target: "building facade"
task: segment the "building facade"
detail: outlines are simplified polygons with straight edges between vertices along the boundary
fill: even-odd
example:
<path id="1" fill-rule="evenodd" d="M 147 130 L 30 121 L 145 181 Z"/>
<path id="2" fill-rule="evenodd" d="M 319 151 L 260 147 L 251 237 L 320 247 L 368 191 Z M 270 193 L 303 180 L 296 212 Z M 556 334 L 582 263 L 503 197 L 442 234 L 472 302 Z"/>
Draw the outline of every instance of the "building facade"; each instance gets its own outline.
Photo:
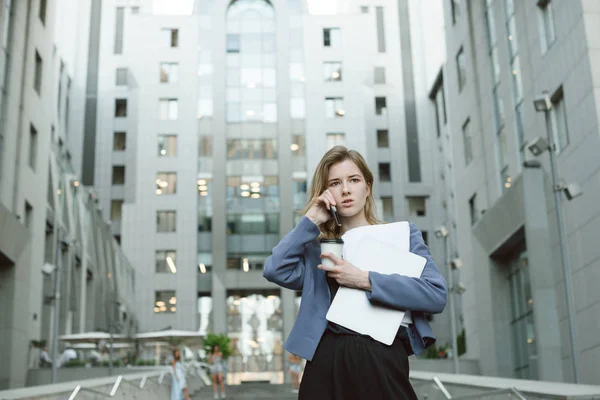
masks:
<path id="1" fill-rule="evenodd" d="M 463 1 L 444 1 L 447 63 L 429 86 L 431 105 L 437 116 L 435 132 L 439 145 L 438 175 L 443 183 L 436 194 L 450 211 L 444 223 L 449 227 L 452 256 L 460 259 L 462 267 L 453 273 L 464 286 L 451 294 L 462 304 L 458 322 L 466 331 L 466 357 L 479 359 L 483 374 L 555 381 L 575 381 L 568 316 L 573 315 L 580 382 L 598 384 L 597 366 L 600 359 L 597 332 L 600 313 L 598 292 L 592 288 L 600 269 L 597 246 L 599 205 L 597 199 L 600 188 L 596 152 L 600 150 L 598 84 L 600 67 L 597 55 L 600 9 L 594 1 L 559 2 L 555 1 L 522 2 L 509 0 Z M 571 268 L 573 310 L 569 312 L 566 299 L 551 171 L 548 151 L 534 157 L 529 147 L 537 137 L 548 138 L 554 148 L 561 185 L 579 183 L 584 195 L 573 199 L 560 191 L 567 243 L 567 258 Z M 545 92 L 549 97 L 548 112 L 536 112 L 533 101 Z"/>
<path id="2" fill-rule="evenodd" d="M 432 230 L 430 198 L 433 192 L 433 170 L 423 156 L 431 152 L 427 132 L 419 128 L 430 120 L 418 111 L 415 85 L 423 86 L 425 81 L 412 62 L 424 63 L 418 48 L 411 47 L 413 35 L 423 41 L 421 27 L 410 21 L 419 15 L 408 1 L 340 1 L 332 14 L 320 15 L 301 0 L 239 0 L 231 2 L 196 1 L 192 15 L 180 16 L 152 15 L 151 1 L 103 1 L 99 47 L 96 122 L 86 133 L 84 153 L 94 151 L 95 163 L 84 165 L 82 174 L 97 188 L 104 215 L 136 270 L 138 312 L 141 330 L 173 328 L 227 333 L 235 341 L 229 379 L 275 371 L 281 374 L 283 359 L 282 345 L 294 322 L 301 294 L 279 288 L 262 278 L 263 265 L 271 250 L 299 219 L 315 166 L 326 150 L 336 144 L 344 144 L 363 153 L 374 172 L 380 217 L 387 221 L 411 219 L 427 234 Z M 443 341 L 447 341 L 447 316 L 433 318 Z"/>
<path id="3" fill-rule="evenodd" d="M 47 345 L 53 353 L 55 311 L 59 309 L 57 335 L 108 329 L 112 301 L 119 301 L 118 327 L 124 332 L 134 331 L 137 323 L 132 309 L 134 281 L 133 269 L 112 237 L 109 227 L 100 214 L 93 192 L 81 185 L 77 173 L 71 168 L 73 151 L 70 142 L 82 136 L 83 111 L 76 102 L 85 97 L 86 63 L 87 36 L 91 2 L 67 1 L 8 1 L 0 2 L 0 40 L 2 47 L 0 58 L 0 185 L 0 274 L 0 296 L 3 306 L 0 315 L 0 351 L 5 361 L 0 370 L 0 389 L 24 386 L 28 368 L 37 368 L 39 348 Z M 62 18 L 73 23 L 56 24 L 58 8 L 69 11 L 62 13 Z M 61 280 L 57 298 L 56 279 L 60 274 Z M 57 352 L 62 351 L 63 344 L 59 342 Z"/>

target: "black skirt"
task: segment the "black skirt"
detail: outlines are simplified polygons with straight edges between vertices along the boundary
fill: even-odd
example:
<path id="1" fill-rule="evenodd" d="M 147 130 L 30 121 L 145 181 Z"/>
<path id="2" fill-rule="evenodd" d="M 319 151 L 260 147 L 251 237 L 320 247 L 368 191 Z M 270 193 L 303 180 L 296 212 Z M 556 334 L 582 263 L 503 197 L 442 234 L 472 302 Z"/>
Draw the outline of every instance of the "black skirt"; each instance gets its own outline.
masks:
<path id="1" fill-rule="evenodd" d="M 312 361 L 307 362 L 299 390 L 299 400 L 361 400 L 384 399 L 388 400 L 418 399 L 409 381 L 409 370 L 408 355 L 403 341 L 398 337 L 390 347 L 365 336 L 338 334 L 326 330 L 320 342 Z"/>

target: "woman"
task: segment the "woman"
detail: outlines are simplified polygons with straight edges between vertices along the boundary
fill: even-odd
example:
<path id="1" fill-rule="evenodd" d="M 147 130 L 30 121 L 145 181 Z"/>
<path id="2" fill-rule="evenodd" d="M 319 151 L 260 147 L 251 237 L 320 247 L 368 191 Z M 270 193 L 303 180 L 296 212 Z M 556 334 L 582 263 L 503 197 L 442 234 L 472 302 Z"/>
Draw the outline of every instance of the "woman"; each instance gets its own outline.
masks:
<path id="1" fill-rule="evenodd" d="M 211 374 L 213 383 L 213 387 L 214 399 L 219 399 L 218 388 L 220 384 L 221 391 L 221 399 L 225 399 L 226 397 L 223 377 L 224 367 L 223 355 L 218 344 L 214 344 L 209 354 L 208 359 L 210 366 Z"/>
<path id="2" fill-rule="evenodd" d="M 302 300 L 297 320 L 285 345 L 286 350 L 307 360 L 299 392 L 299 399 L 319 400 L 378 399 L 417 399 L 410 384 L 408 358 L 409 354 L 418 354 L 436 341 L 424 313 L 441 313 L 447 303 L 447 287 L 423 240 L 421 232 L 411 222 L 410 227 L 410 251 L 426 258 L 427 262 L 420 278 L 412 278 L 395 274 L 387 275 L 361 270 L 347 261 L 328 253 L 321 254 L 318 238 L 339 238 L 349 229 L 380 223 L 375 216 L 373 192 L 373 176 L 362 156 L 358 152 L 336 145 L 326 153 L 316 168 L 309 193 L 309 201 L 297 226 L 282 239 L 266 262 L 263 275 L 270 281 L 289 289 L 302 291 Z M 410 311 L 412 320 L 407 327 L 401 326 L 393 344 L 389 346 L 327 321 L 325 316 L 339 286 L 363 289 L 369 301 L 395 309 Z M 336 206 L 342 224 L 339 228 L 332 219 L 330 211 L 331 206 Z M 323 266 L 320 258 L 328 258 L 334 263 L 334 267 Z"/>
<path id="3" fill-rule="evenodd" d="M 172 377 L 173 375 L 171 390 L 171 400 L 191 400 L 187 386 L 184 369 L 180 359 L 181 358 L 179 349 L 173 349 L 173 357 L 172 364 L 173 370 Z"/>
<path id="4" fill-rule="evenodd" d="M 291 381 L 292 392 L 297 393 L 299 388 L 300 377 L 302 370 L 302 364 L 301 358 L 294 354 L 290 354 L 288 359 L 289 365 L 289 370 Z"/>

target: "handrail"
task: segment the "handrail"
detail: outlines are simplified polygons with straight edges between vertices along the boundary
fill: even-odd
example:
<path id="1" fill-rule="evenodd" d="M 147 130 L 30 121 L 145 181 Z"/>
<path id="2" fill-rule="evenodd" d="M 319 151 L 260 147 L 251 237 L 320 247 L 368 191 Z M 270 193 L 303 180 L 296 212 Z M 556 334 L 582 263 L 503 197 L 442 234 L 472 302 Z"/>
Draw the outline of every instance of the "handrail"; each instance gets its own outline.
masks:
<path id="1" fill-rule="evenodd" d="M 109 394 L 103 393 L 99 391 L 91 389 L 84 388 L 79 385 L 78 384 L 67 400 L 74 400 L 81 391 L 88 392 L 108 398 L 113 397 L 116 395 L 121 383 L 124 382 L 136 388 L 142 389 L 149 378 L 147 374 L 143 375 L 139 385 L 137 385 L 127 380 L 123 380 L 123 375 L 119 375 L 113 385 Z M 161 372 L 158 379 L 158 385 L 162 384 L 166 372 Z"/>
<path id="2" fill-rule="evenodd" d="M 430 383 L 432 380 L 434 383 L 440 390 L 446 399 L 451 400 L 478 399 L 496 395 L 500 394 L 509 393 L 514 395 L 520 400 L 527 400 L 523 393 L 514 387 L 489 391 L 486 391 L 475 394 L 464 395 L 456 397 L 452 397 L 447 389 L 440 379 L 436 376 L 434 376 L 431 381 L 424 380 L 420 386 L 424 383 Z"/>

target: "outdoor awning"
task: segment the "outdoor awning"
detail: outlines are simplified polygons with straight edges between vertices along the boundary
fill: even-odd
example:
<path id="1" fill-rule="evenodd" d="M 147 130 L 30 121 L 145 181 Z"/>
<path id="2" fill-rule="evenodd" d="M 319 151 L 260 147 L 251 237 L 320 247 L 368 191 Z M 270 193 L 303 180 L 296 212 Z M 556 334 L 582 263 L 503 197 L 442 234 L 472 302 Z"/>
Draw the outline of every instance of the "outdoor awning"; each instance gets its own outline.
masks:
<path id="1" fill-rule="evenodd" d="M 103 340 L 106 341 L 110 340 L 111 336 L 109 333 L 103 332 L 88 332 L 58 336 L 60 340 L 69 342 L 74 343 L 96 343 Z M 126 338 L 125 335 L 119 334 L 113 334 L 112 336 L 113 340 L 122 340 Z"/>

